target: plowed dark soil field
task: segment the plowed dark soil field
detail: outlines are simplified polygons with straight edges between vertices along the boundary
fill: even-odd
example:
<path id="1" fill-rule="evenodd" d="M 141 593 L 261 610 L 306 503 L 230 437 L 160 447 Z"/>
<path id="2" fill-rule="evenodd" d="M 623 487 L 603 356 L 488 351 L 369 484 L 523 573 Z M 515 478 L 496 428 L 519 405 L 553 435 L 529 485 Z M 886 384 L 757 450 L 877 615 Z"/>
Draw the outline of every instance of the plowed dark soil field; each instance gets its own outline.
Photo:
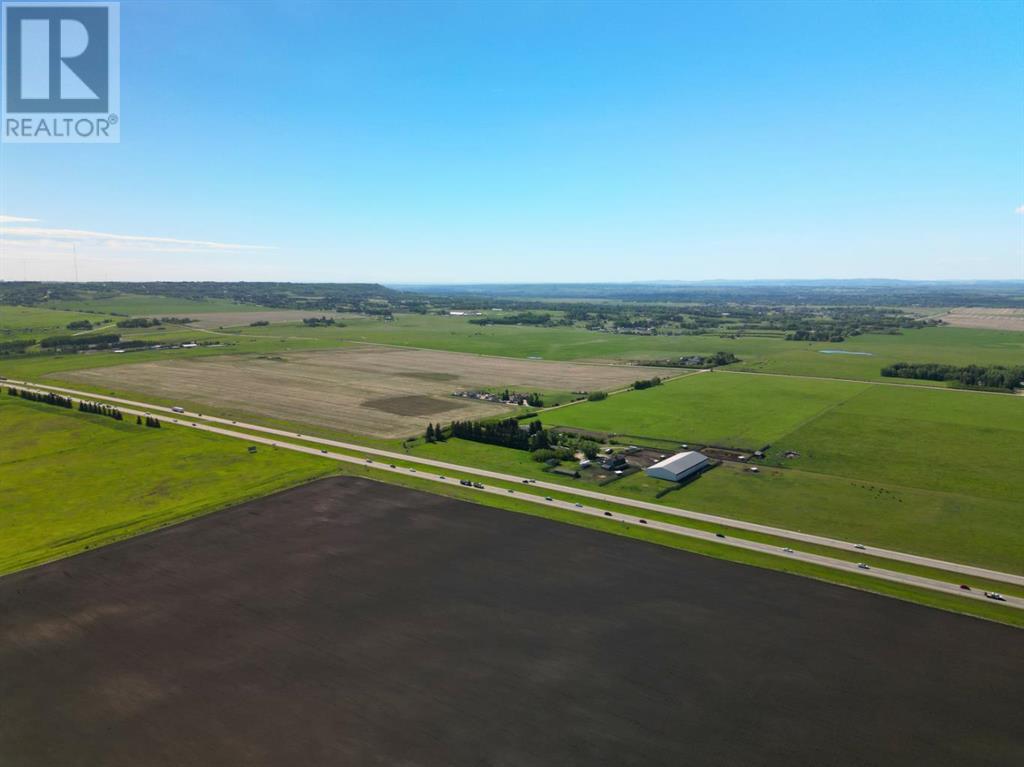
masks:
<path id="1" fill-rule="evenodd" d="M 286 767 L 392 765 L 711 766 L 1024 765 L 1024 632 L 831 585 L 727 563 L 574 527 L 362 480 L 335 477 L 0 580 L 0 763 L 6 767 L 244 765 Z"/>

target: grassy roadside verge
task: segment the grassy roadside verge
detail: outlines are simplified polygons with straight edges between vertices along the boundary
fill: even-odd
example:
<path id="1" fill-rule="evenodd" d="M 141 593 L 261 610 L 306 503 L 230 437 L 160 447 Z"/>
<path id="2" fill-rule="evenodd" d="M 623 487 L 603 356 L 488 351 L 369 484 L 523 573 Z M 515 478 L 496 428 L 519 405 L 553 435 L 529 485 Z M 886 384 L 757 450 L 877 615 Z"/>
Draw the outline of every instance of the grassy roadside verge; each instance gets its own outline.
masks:
<path id="1" fill-rule="evenodd" d="M 313 457 L 286 451 L 249 454 L 244 443 L 186 429 L 150 429 L 127 417 L 122 421 L 27 401 L 4 394 L 0 396 L 0 431 L 3 435 L 0 464 L 0 574 L 51 561 L 166 525 L 262 496 L 332 473 L 335 465 Z"/>

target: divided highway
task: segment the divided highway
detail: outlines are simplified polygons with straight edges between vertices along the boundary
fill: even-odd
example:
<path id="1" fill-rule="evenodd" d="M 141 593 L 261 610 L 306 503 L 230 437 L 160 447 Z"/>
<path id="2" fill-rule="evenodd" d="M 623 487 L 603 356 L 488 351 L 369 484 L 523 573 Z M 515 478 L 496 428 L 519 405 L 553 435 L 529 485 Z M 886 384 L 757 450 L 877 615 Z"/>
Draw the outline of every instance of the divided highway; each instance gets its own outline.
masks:
<path id="1" fill-rule="evenodd" d="M 161 413 L 178 424 L 234 438 L 360 465 L 371 465 L 376 469 L 456 486 L 466 475 L 522 484 L 523 477 L 412 456 L 394 452 L 190 412 L 178 413 L 168 407 L 49 385 L 6 379 L 6 384 L 56 392 L 86 400 L 117 403 L 125 414 L 138 415 Z M 613 512 L 556 499 L 551 499 L 520 490 L 480 487 L 478 492 L 517 498 L 582 514 L 612 519 L 718 544 L 790 558 L 864 576 L 919 587 L 972 599 L 987 599 L 980 590 L 967 591 L 952 583 L 881 568 L 861 569 L 856 563 L 816 554 L 782 549 L 776 545 L 735 538 L 660 521 L 646 519 L 638 515 Z M 855 546 L 843 541 L 676 508 L 558 484 L 531 480 L 528 487 L 542 489 L 720 525 L 849 551 Z M 1024 577 L 900 552 L 872 548 L 866 551 L 873 556 L 932 567 L 954 573 L 1024 586 Z M 463 476 L 437 475 L 413 468 L 380 463 L 366 456 L 427 466 Z M 354 456 L 273 438 L 288 440 L 296 439 L 362 454 Z M 1024 599 L 1006 595 L 1004 604 L 1024 610 Z M 233 426 L 271 436 L 264 437 L 233 430 L 223 426 Z"/>

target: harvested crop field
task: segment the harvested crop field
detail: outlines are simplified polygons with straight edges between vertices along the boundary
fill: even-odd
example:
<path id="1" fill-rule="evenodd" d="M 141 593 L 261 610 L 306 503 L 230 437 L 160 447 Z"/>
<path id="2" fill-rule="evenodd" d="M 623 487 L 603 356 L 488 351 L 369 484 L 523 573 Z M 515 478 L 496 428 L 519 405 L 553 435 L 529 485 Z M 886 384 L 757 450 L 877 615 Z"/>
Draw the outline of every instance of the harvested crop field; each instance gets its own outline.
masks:
<path id="1" fill-rule="evenodd" d="M 975 307 L 960 307 L 952 310 L 940 318 L 946 323 L 957 327 L 976 328 L 1000 330 L 1024 331 L 1024 309 Z"/>
<path id="2" fill-rule="evenodd" d="M 0 580 L 0 751 L 5 767 L 212 765 L 581 765 L 709 765 L 1011 765 L 1024 759 L 1019 681 L 1024 673 L 1019 630 L 805 579 L 741 566 L 588 530 L 359 479 L 335 477 Z"/>
<path id="3" fill-rule="evenodd" d="M 652 374 L 646 368 L 498 358 L 458 353 L 360 345 L 336 350 L 282 354 L 278 356 L 221 356 L 183 361 L 151 362 L 77 371 L 61 375 L 62 379 L 223 408 L 239 413 L 253 413 L 286 420 L 316 424 L 349 432 L 389 438 L 421 434 L 428 422 L 481 417 L 514 412 L 508 406 L 450 396 L 454 390 L 499 387 L 523 391 L 559 391 L 613 389 Z"/>

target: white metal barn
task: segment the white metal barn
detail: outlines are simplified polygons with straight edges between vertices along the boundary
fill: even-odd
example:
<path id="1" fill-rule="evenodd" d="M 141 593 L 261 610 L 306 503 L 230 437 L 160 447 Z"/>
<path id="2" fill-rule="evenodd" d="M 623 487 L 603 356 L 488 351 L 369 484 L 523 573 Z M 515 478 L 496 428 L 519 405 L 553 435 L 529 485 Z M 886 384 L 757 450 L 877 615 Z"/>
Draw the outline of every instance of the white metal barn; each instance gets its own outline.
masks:
<path id="1" fill-rule="evenodd" d="M 704 469 L 709 462 L 707 457 L 696 451 L 686 451 L 674 455 L 650 466 L 644 472 L 649 476 L 655 478 L 678 482 Z"/>

